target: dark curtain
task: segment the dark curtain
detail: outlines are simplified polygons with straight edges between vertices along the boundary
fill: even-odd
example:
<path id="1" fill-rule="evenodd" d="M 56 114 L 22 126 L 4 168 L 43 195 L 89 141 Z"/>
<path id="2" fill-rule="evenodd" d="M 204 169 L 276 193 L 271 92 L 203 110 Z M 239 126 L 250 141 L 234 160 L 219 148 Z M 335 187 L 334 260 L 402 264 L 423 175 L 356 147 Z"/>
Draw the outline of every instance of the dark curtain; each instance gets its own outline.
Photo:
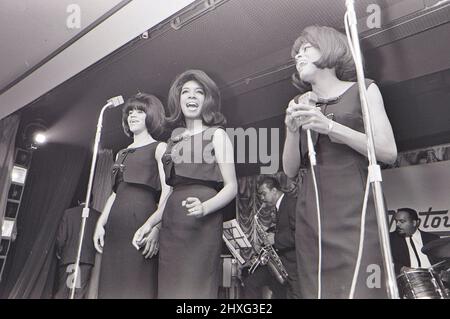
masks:
<path id="1" fill-rule="evenodd" d="M 111 168 L 114 163 L 112 150 L 106 149 L 99 151 L 98 156 L 93 187 L 93 193 L 94 197 L 93 208 L 101 212 L 102 212 L 108 198 L 111 194 L 112 190 Z M 90 283 L 88 291 L 88 299 L 97 299 L 98 293 L 98 287 L 101 264 L 101 254 L 97 253 L 93 270 L 92 270 Z M 87 238 L 84 240 L 92 240 L 92 238 Z"/>
<path id="2" fill-rule="evenodd" d="M 8 260 L 7 271 L 4 275 L 4 289 L 3 296 L 10 298 L 51 298 L 56 274 L 56 261 L 54 247 L 58 225 L 63 213 L 70 205 L 78 183 L 88 151 L 84 149 L 72 146 L 52 145 L 47 145 L 41 149 L 35 151 L 26 184 L 18 218 L 18 230 L 17 239 L 14 244 Z"/>
<path id="3" fill-rule="evenodd" d="M 15 149 L 15 143 L 16 135 L 20 120 L 19 115 L 12 115 L 6 118 L 5 118 L 0 121 L 0 232 L 1 232 L 4 215 L 6 206 L 6 202 L 8 193 L 8 187 L 10 184 L 12 168 L 13 168 Z"/>
<path id="4" fill-rule="evenodd" d="M 408 151 L 399 153 L 397 159 L 395 163 L 391 165 L 384 164 L 381 168 L 392 168 L 408 166 L 413 165 L 417 165 L 426 164 L 444 161 L 450 160 L 450 143 L 445 145 L 439 145 L 426 148 Z"/>

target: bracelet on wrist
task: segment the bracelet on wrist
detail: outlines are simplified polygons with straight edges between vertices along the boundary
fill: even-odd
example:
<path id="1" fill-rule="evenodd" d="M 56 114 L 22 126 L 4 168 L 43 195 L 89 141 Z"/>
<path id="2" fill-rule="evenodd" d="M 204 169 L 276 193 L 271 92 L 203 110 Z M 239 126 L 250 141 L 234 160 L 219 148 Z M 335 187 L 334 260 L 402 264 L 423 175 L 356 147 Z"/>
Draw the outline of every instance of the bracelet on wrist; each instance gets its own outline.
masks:
<path id="1" fill-rule="evenodd" d="M 327 131 L 327 135 L 329 135 L 331 132 L 334 126 L 334 121 L 332 120 L 331 119 L 328 123 Z"/>

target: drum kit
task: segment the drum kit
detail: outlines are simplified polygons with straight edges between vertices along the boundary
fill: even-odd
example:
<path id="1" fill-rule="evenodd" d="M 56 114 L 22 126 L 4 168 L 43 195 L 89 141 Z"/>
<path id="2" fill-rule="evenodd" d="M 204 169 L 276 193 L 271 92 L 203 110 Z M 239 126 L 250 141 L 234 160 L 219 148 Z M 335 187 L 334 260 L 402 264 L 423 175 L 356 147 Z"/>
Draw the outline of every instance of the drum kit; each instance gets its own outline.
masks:
<path id="1" fill-rule="evenodd" d="M 400 295 L 404 299 L 450 299 L 450 237 L 435 240 L 427 244 L 422 248 L 422 252 L 430 258 L 440 260 L 442 260 L 428 268 L 413 268 L 403 267 L 400 274 L 397 277 L 397 279 Z"/>

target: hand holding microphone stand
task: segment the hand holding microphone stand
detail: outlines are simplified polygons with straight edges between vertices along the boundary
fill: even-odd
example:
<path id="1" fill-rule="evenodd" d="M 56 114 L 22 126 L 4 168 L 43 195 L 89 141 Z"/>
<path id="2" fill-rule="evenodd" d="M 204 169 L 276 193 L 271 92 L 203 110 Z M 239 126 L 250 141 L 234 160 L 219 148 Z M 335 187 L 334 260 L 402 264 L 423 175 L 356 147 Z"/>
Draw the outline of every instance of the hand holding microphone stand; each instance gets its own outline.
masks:
<path id="1" fill-rule="evenodd" d="M 360 46 L 357 28 L 357 21 L 354 6 L 354 0 L 346 0 L 347 11 L 345 15 L 346 21 L 346 31 L 356 68 L 358 86 L 359 88 L 362 111 L 368 146 L 367 144 L 369 165 L 368 170 L 368 177 L 371 187 L 373 193 L 377 219 L 379 236 L 384 264 L 384 269 L 387 276 L 387 288 L 388 296 L 392 299 L 399 299 L 399 294 L 395 274 L 390 246 L 389 231 L 386 218 L 386 212 L 384 204 L 381 183 L 382 179 L 380 166 L 377 163 L 375 151 L 372 120 L 368 108 L 368 102 L 366 94 L 365 79 L 362 63 L 361 51 Z M 348 29 L 347 22 L 348 22 L 350 31 Z"/>
<path id="2" fill-rule="evenodd" d="M 81 256 L 82 244 L 85 230 L 86 220 L 89 216 L 89 204 L 91 196 L 92 187 L 94 176 L 99 145 L 101 134 L 102 125 L 104 112 L 109 108 L 113 108 L 123 104 L 124 101 L 122 96 L 117 96 L 108 100 L 106 104 L 102 108 L 98 119 L 97 128 L 94 144 L 93 154 L 92 156 L 90 173 L 86 197 L 85 201 L 85 205 L 82 211 L 82 221 L 78 244 L 77 255 L 76 259 L 74 275 L 71 288 L 70 299 L 74 299 L 76 287 L 78 281 L 79 271 L 79 265 Z"/>

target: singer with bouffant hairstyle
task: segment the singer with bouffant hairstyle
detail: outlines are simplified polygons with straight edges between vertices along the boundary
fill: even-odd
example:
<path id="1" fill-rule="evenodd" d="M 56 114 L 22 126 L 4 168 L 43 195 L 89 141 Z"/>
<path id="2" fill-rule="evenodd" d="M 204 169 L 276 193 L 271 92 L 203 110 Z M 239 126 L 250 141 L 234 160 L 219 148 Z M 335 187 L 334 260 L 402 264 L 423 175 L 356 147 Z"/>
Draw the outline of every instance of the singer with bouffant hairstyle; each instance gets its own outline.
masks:
<path id="1" fill-rule="evenodd" d="M 304 43 L 308 43 L 319 50 L 321 54 L 320 58 L 312 63 L 319 69 L 334 68 L 337 78 L 343 81 L 356 81 L 356 68 L 350 51 L 348 47 L 346 36 L 330 28 L 308 27 L 300 37 L 296 39 L 291 50 L 291 55 L 295 60 L 295 57 Z M 293 85 L 298 88 L 301 93 L 311 91 L 311 83 L 302 81 L 297 70 L 292 76 Z"/>
<path id="2" fill-rule="evenodd" d="M 158 281 L 158 298 L 195 299 L 213 299 L 218 297 L 221 268 L 223 209 L 235 198 L 237 191 L 237 184 L 234 163 L 233 147 L 227 134 L 221 126 L 225 123 L 225 118 L 220 112 L 220 96 L 218 87 L 206 73 L 200 70 L 187 70 L 176 77 L 170 88 L 168 102 L 171 125 L 179 125 L 178 130 L 173 132 L 163 159 L 167 184 L 173 187 L 162 215 Z M 183 152 L 183 160 L 179 160 L 178 155 Z"/>
<path id="3" fill-rule="evenodd" d="M 168 106 L 169 116 L 167 119 L 167 123 L 174 128 L 182 127 L 186 126 L 185 118 L 180 103 L 180 97 L 183 85 L 188 81 L 195 81 L 202 84 L 201 85 L 204 91 L 204 100 L 201 115 L 201 119 L 204 125 L 209 126 L 224 126 L 226 123 L 226 119 L 220 111 L 221 109 L 221 101 L 220 92 L 215 82 L 204 72 L 200 70 L 189 70 L 176 78 L 169 91 L 168 100 Z"/>
<path id="4" fill-rule="evenodd" d="M 292 56 L 295 60 L 297 72 L 293 78 L 295 86 L 303 93 L 311 91 L 310 95 L 297 96 L 289 102 L 285 115 L 286 136 L 283 154 L 283 170 L 289 177 L 296 177 L 301 166 L 308 168 L 300 190 L 296 210 L 296 244 L 299 280 L 302 297 L 307 298 L 317 298 L 320 287 L 322 298 L 348 298 L 357 261 L 361 226 L 361 215 L 367 179 L 367 143 L 361 109 L 358 86 L 355 80 L 355 67 L 346 36 L 330 27 L 312 26 L 305 28 L 292 47 Z M 373 199 L 371 194 L 368 200 L 363 251 L 359 273 L 356 283 L 355 298 L 387 298 L 383 270 L 383 262 L 378 237 L 376 214 Z M 367 94 L 370 114 L 373 120 L 375 149 L 378 160 L 387 163 L 392 163 L 396 160 L 397 150 L 391 126 L 385 110 L 381 94 L 375 82 L 366 78 Z M 306 130 L 310 130 L 316 154 L 316 165 L 312 171 L 307 154 Z M 318 224 L 318 213 L 313 176 L 316 176 L 321 220 L 320 230 Z M 321 284 L 319 288 L 319 257 L 321 257 Z M 321 235 L 322 254 L 319 254 L 319 235 Z"/>
<path id="5" fill-rule="evenodd" d="M 159 228 L 154 221 L 156 213 L 163 208 L 170 189 L 165 182 L 165 176 L 161 161 L 162 155 L 166 149 L 166 143 L 156 141 L 163 133 L 165 115 L 163 106 L 159 99 L 153 95 L 140 93 L 127 100 L 122 111 L 122 121 L 124 132 L 129 136 L 133 138 L 133 142 L 126 148 L 119 151 L 112 169 L 112 180 L 113 190 L 97 223 L 94 235 L 94 244 L 97 251 L 102 254 L 102 260 L 99 281 L 98 298 L 136 298 L 141 299 L 156 298 L 157 290 L 157 273 L 158 261 L 156 257 L 158 252 Z"/>
<path id="6" fill-rule="evenodd" d="M 129 112 L 134 109 L 142 111 L 146 114 L 145 121 L 145 125 L 149 134 L 153 137 L 158 140 L 164 135 L 165 115 L 164 107 L 159 99 L 155 96 L 150 94 L 143 93 L 139 93 L 134 96 L 128 99 L 122 111 L 122 124 L 125 134 L 129 137 L 133 138 L 134 134 L 131 130 L 128 122 Z"/>

